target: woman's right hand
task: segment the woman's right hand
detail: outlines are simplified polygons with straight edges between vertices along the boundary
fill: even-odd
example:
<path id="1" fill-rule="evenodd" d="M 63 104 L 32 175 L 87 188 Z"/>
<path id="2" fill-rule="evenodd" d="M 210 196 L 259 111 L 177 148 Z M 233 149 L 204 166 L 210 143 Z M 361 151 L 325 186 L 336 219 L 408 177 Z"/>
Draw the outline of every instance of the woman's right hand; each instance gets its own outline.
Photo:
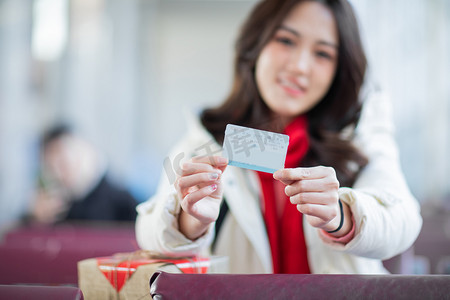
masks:
<path id="1" fill-rule="evenodd" d="M 181 199 L 181 204 L 182 210 L 180 214 L 179 221 L 180 231 L 187 237 L 192 240 L 197 238 L 204 234 L 210 224 L 216 220 L 219 214 L 223 193 L 223 188 L 221 180 L 221 176 L 228 163 L 226 158 L 218 156 L 199 156 L 191 159 L 182 165 L 181 174 L 174 184 L 179 198 Z"/>

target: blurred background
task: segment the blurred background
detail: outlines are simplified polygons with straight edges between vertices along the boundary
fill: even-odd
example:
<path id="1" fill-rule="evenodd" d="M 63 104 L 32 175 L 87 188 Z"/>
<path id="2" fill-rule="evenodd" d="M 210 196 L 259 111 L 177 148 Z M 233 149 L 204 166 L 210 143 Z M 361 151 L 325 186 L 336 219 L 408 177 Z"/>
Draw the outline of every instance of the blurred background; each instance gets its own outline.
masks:
<path id="1" fill-rule="evenodd" d="M 256 1 L 246 0 L 0 0 L 0 230 L 20 218 L 27 210 L 35 194 L 39 167 L 39 141 L 44 131 L 57 122 L 67 122 L 106 154 L 112 178 L 129 190 L 140 201 L 144 201 L 153 194 L 159 180 L 166 153 L 183 133 L 185 128 L 184 109 L 196 112 L 206 106 L 216 105 L 224 99 L 231 85 L 234 41 L 243 20 Z M 450 239 L 450 180 L 450 5 L 448 0 L 352 0 L 359 19 L 372 77 L 392 97 L 396 130 L 402 166 L 411 189 L 421 203 L 425 215 L 439 231 L 438 237 L 446 236 L 445 247 Z"/>

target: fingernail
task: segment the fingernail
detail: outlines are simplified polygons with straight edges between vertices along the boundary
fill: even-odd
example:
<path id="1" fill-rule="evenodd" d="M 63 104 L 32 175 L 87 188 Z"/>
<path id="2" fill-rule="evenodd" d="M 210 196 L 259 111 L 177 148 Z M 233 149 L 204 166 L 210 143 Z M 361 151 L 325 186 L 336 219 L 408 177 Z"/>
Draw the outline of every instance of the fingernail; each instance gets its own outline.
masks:
<path id="1" fill-rule="evenodd" d="M 219 176 L 219 174 L 217 173 L 210 173 L 209 175 L 210 179 L 214 180 L 218 178 Z"/>
<path id="2" fill-rule="evenodd" d="M 214 184 L 210 186 L 211 190 L 214 191 L 217 189 L 217 184 Z"/>
<path id="3" fill-rule="evenodd" d="M 218 156 L 216 158 L 216 163 L 219 164 L 226 164 L 228 163 L 228 159 L 224 157 Z"/>
<path id="4" fill-rule="evenodd" d="M 310 175 L 310 170 L 306 169 L 302 170 L 302 173 L 301 173 L 303 177 L 309 177 Z"/>

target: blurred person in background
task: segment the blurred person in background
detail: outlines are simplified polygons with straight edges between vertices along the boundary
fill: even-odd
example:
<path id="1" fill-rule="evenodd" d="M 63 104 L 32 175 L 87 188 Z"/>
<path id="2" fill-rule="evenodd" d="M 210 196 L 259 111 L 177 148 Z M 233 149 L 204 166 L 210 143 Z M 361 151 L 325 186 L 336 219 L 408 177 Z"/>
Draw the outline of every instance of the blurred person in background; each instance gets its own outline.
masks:
<path id="1" fill-rule="evenodd" d="M 41 142 L 41 168 L 36 196 L 31 205 L 30 212 L 24 219 L 32 223 L 51 224 L 66 221 L 84 220 L 95 221 L 135 221 L 137 202 L 129 192 L 111 181 L 107 175 L 107 162 L 103 154 L 85 139 L 78 135 L 68 126 L 64 124 L 55 126 L 45 133 Z"/>

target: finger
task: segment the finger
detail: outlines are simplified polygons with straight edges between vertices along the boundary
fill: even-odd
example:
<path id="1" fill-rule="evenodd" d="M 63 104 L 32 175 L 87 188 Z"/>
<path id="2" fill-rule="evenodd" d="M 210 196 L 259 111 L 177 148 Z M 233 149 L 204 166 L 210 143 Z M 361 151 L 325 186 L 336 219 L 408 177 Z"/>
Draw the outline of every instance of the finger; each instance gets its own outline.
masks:
<path id="1" fill-rule="evenodd" d="M 330 221 L 324 220 L 320 218 L 314 216 L 310 216 L 306 215 L 306 219 L 309 224 L 310 224 L 314 227 L 319 228 L 326 230 L 332 230 L 337 227 L 333 226 L 331 226 L 332 228 L 325 229 L 326 227 L 330 227 L 332 220 Z"/>
<path id="2" fill-rule="evenodd" d="M 190 175 L 197 173 L 204 172 L 214 172 L 221 173 L 222 171 L 219 172 L 220 169 L 214 167 L 209 164 L 205 163 L 201 163 L 185 162 L 181 167 L 181 176 L 185 176 Z"/>
<path id="3" fill-rule="evenodd" d="M 190 188 L 191 187 L 197 185 L 202 185 L 216 181 L 219 177 L 219 174 L 216 172 L 212 172 L 210 173 L 200 173 L 187 176 L 180 177 L 178 180 L 178 186 L 182 189 Z"/>
<path id="4" fill-rule="evenodd" d="M 194 214 L 195 212 L 193 209 L 194 204 L 200 200 L 210 195 L 216 191 L 218 186 L 216 185 L 218 184 L 213 184 L 202 188 L 194 192 L 190 193 L 183 198 L 181 205 L 183 209 L 184 210 L 188 213 L 190 214 Z"/>
<path id="5" fill-rule="evenodd" d="M 316 192 L 337 191 L 339 188 L 339 183 L 337 179 L 329 176 L 324 178 L 307 180 L 301 180 L 295 181 L 285 187 L 285 192 L 288 197 L 290 197 L 296 194 L 306 192 Z"/>
<path id="6" fill-rule="evenodd" d="M 283 183 L 283 184 L 287 186 L 292 184 L 297 181 L 293 180 L 288 180 L 275 178 L 275 177 L 274 175 L 274 179 L 278 180 Z"/>
<path id="7" fill-rule="evenodd" d="M 182 200 L 186 195 L 194 192 L 205 187 L 206 186 L 214 184 L 218 184 L 220 176 L 218 173 L 198 173 L 200 174 L 189 175 L 191 176 L 182 177 L 178 178 L 175 184 L 176 191 Z"/>
<path id="8" fill-rule="evenodd" d="M 309 193 L 300 193 L 289 197 L 291 203 L 294 204 L 307 204 L 328 205 L 335 205 L 338 201 L 338 193 L 319 193 L 311 192 Z"/>
<path id="9" fill-rule="evenodd" d="M 337 215 L 337 211 L 331 207 L 330 206 L 313 204 L 298 204 L 297 206 L 297 210 L 303 214 L 309 216 L 315 217 L 321 219 L 324 223 L 325 224 L 329 222 L 334 219 Z"/>
<path id="10" fill-rule="evenodd" d="M 218 166 L 217 168 L 223 173 L 227 167 L 228 165 L 228 161 L 227 164 L 223 166 Z"/>
<path id="11" fill-rule="evenodd" d="M 275 180 L 279 180 L 283 182 L 294 181 L 305 179 L 314 179 L 323 178 L 335 174 L 334 169 L 330 167 L 318 166 L 317 167 L 301 168 L 303 167 L 283 169 L 276 171 L 273 176 Z"/>
<path id="12" fill-rule="evenodd" d="M 212 166 L 217 168 L 226 166 L 228 163 L 228 159 L 224 157 L 220 156 L 195 156 L 197 157 L 193 157 L 192 160 L 195 163 L 202 163 L 209 164 Z"/>

